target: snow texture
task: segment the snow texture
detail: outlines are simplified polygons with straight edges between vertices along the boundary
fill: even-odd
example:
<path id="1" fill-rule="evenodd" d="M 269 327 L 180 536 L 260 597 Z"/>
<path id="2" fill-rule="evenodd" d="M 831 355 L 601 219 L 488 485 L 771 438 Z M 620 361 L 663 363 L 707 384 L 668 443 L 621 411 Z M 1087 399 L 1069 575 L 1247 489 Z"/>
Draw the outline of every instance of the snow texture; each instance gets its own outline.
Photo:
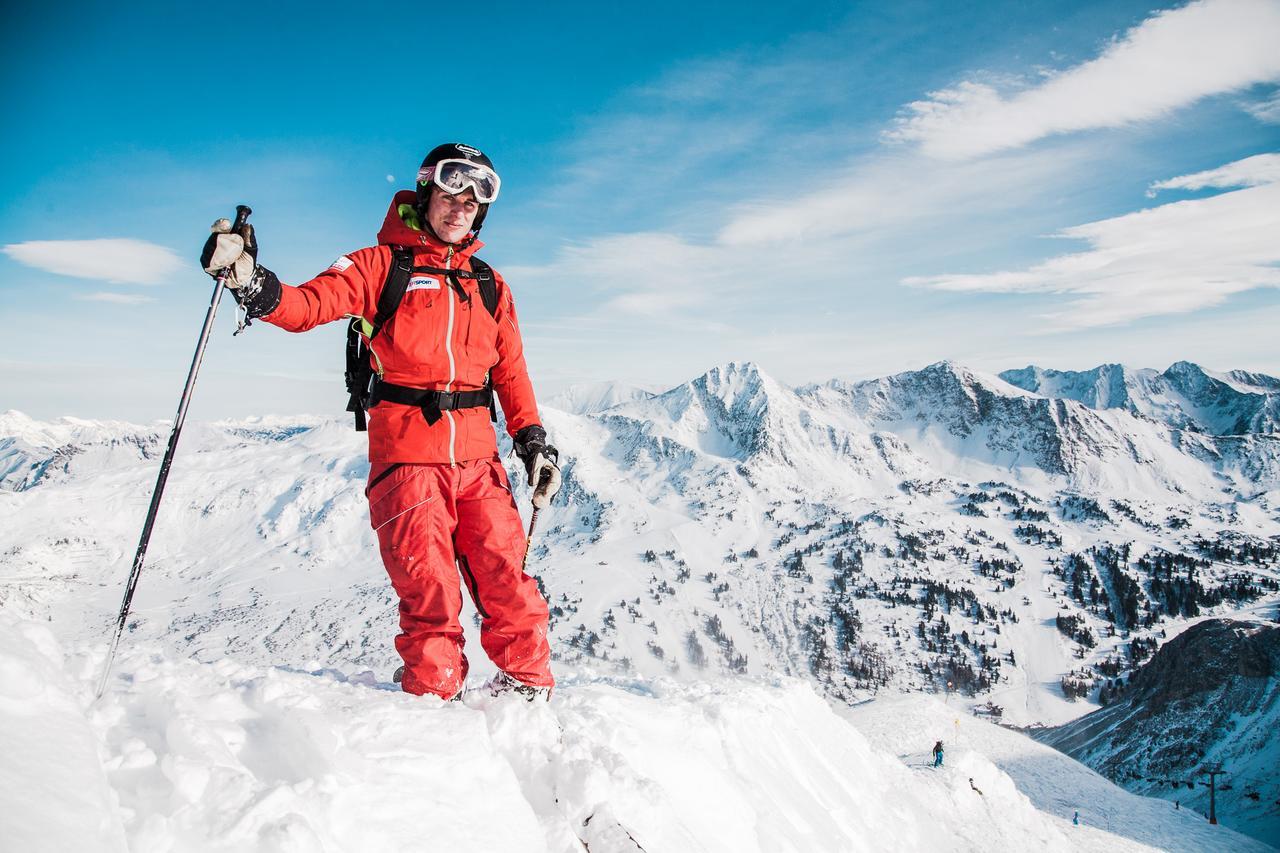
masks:
<path id="1" fill-rule="evenodd" d="M 1263 850 L 1260 844 L 1157 802 L 1126 794 L 1060 754 L 979 720 L 950 721 L 954 711 L 929 698 L 887 700 L 840 715 L 803 683 L 724 680 L 698 685 L 569 679 L 549 704 L 472 694 L 459 704 L 405 695 L 367 672 L 305 671 L 176 658 L 159 646 L 131 645 L 123 656 L 114 688 L 96 705 L 88 701 L 101 650 L 65 656 L 46 627 L 0 616 L 0 666 L 9 678 L 0 720 L 8 741 L 0 794 L 6 842 L 23 851 L 99 850 L 373 851 L 412 850 L 646 853 L 919 850 Z M 924 751 L 940 730 L 950 741 L 947 767 L 925 768 Z M 1084 826 L 1069 824 L 1070 808 L 1080 808 Z"/>

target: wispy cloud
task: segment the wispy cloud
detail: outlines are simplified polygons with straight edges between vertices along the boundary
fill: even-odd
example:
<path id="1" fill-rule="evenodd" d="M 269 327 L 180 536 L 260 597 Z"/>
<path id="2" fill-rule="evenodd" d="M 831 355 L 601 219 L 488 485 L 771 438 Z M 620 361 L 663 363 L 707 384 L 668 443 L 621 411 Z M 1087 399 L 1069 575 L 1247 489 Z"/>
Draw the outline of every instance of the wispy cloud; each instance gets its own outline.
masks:
<path id="1" fill-rule="evenodd" d="M 127 294 L 111 292 L 96 292 L 91 294 L 77 295 L 77 299 L 83 301 L 101 302 L 125 305 L 133 305 L 142 304 L 154 301 L 151 297 L 135 294 Z"/>
<path id="2" fill-rule="evenodd" d="M 1280 154 L 1266 153 L 1243 159 L 1215 169 L 1208 170 L 1153 183 L 1147 193 L 1148 197 L 1154 197 L 1158 191 L 1175 189 L 1198 190 L 1209 188 L 1221 189 L 1256 186 L 1280 182 Z"/>
<path id="3" fill-rule="evenodd" d="M 998 159 L 957 163 L 930 161 L 910 152 L 879 154 L 865 157 L 842 168 L 821 169 L 804 164 L 795 185 L 819 190 L 790 194 L 779 200 L 760 198 L 736 206 L 716 237 L 725 246 L 744 247 L 779 240 L 814 240 L 848 235 L 895 231 L 928 220 L 955 218 L 961 205 L 967 219 L 997 210 L 1011 211 L 1034 199 L 1055 175 L 1064 174 L 1084 155 L 1064 150 L 1053 158 L 1012 152 Z"/>
<path id="4" fill-rule="evenodd" d="M 1261 122 L 1269 124 L 1280 124 L 1280 89 L 1276 89 L 1266 98 L 1245 103 L 1243 108 Z"/>
<path id="5" fill-rule="evenodd" d="M 745 194 L 772 183 L 776 165 L 802 158 L 813 163 L 848 159 L 853 145 L 878 146 L 875 136 L 858 130 L 854 115 L 865 106 L 865 97 L 857 86 L 867 84 L 869 60 L 863 51 L 850 50 L 848 32 L 839 29 L 767 52 L 739 51 L 676 63 L 659 76 L 621 91 L 580 123 L 552 158 L 561 173 L 543 189 L 537 203 L 555 208 L 557 221 L 570 222 L 586 211 L 581 227 L 594 232 L 600 221 L 671 225 L 673 218 L 683 227 Z"/>
<path id="6" fill-rule="evenodd" d="M 3 246 L 4 254 L 25 265 L 62 275 L 110 282 L 150 285 L 160 284 L 189 264 L 170 249 L 141 240 L 120 238 L 112 239 L 49 241 L 31 241 Z"/>
<path id="7" fill-rule="evenodd" d="M 890 140 L 918 143 L 929 156 L 956 160 L 1022 146 L 1048 136 L 1082 130 L 1115 127 L 1155 119 L 1205 98 L 1280 79 L 1280 3 L 1275 0 L 1203 0 L 1155 14 L 1114 41 L 1099 57 L 1066 70 L 1029 89 L 1006 94 L 990 83 L 968 79 L 908 106 L 887 136 Z"/>
<path id="8" fill-rule="evenodd" d="M 572 324 L 575 333 L 634 334 L 670 333 L 678 329 L 701 332 L 720 331 L 727 327 L 716 318 L 723 314 L 734 295 L 750 288 L 750 283 L 760 278 L 757 265 L 728 257 L 716 247 L 694 244 L 674 235 L 657 232 L 612 235 L 564 247 L 552 263 L 543 267 L 511 267 L 507 274 L 535 289 L 565 281 L 574 282 L 581 313 Z"/>
<path id="9" fill-rule="evenodd" d="M 1056 236 L 1087 241 L 1090 250 L 1059 256 L 1027 269 L 979 275 L 950 275 L 904 278 L 904 284 L 950 291 L 1002 293 L 1062 294 L 1076 296 L 1063 310 L 1046 315 L 1054 330 L 1122 324 L 1142 317 L 1184 313 L 1220 304 L 1233 294 L 1261 287 L 1280 287 L 1280 177 L 1272 176 L 1269 182 L 1207 198 L 1176 202 L 1122 216 L 1064 229 Z M 1269 173 L 1271 161 L 1254 157 L 1216 169 L 1156 183 L 1157 188 L 1190 188 L 1254 183 Z"/>
<path id="10" fill-rule="evenodd" d="M 1088 335 L 1113 340 L 1143 335 L 1149 326 L 1117 333 L 1104 328 L 1156 313 L 1174 316 L 1223 301 L 1235 292 L 1274 284 L 1275 189 L 1267 156 L 1152 184 L 1151 191 L 1202 188 L 1242 190 L 1094 222 L 1096 197 L 1103 183 L 1129 196 L 1165 174 L 1147 158 L 1141 174 L 1116 174 L 1116 141 L 1084 134 L 1046 147 L 1024 142 L 1071 129 L 1126 123 L 1250 84 L 1261 72 L 1280 77 L 1280 59 L 1259 56 L 1256 28 L 1280 31 L 1279 3 L 1215 0 L 1165 12 L 1114 38 L 1098 59 L 1035 84 L 1036 98 L 1006 114 L 1024 125 L 1019 143 L 1003 145 L 1002 112 L 986 116 L 1000 131 L 981 157 L 937 155 L 953 126 L 941 122 L 917 145 L 886 145 L 880 126 L 819 122 L 791 111 L 819 99 L 839 100 L 826 86 L 853 92 L 870 68 L 853 75 L 832 56 L 729 57 L 683 66 L 633 93 L 581 133 L 542 203 L 560 203 L 592 219 L 583 238 L 562 245 L 544 265 L 503 270 L 514 280 L 575 312 L 567 331 L 537 326 L 541 348 L 609 341 L 590 366 L 599 376 L 636 377 L 681 360 L 759 353 L 812 370 L 816 358 L 839 364 L 962 355 L 982 340 L 1013 350 L 1027 342 L 1060 351 Z M 1028 269 L 988 275 L 903 278 L 916 271 L 1014 266 L 1000 254 L 1025 251 L 1032 236 L 1049 232 L 1087 247 Z M 1007 84 L 988 81 L 997 108 L 1004 109 Z M 1034 314 L 1055 301 L 1063 308 L 1038 324 Z M 1008 293 L 1008 299 L 967 299 L 963 292 Z M 1075 335 L 1043 336 L 1044 328 L 1081 330 Z M 598 234 L 601 219 L 624 233 Z M 890 121 L 898 101 L 885 104 L 882 121 Z"/>

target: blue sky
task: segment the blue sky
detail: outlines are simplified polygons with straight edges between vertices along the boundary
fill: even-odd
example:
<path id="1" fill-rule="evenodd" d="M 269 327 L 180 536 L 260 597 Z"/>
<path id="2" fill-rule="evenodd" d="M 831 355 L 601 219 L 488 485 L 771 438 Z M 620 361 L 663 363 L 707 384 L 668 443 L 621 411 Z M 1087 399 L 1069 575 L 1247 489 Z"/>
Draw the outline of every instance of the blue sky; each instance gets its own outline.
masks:
<path id="1" fill-rule="evenodd" d="M 546 397 L 575 382 L 607 379 L 667 387 L 729 360 L 751 360 L 790 384 L 891 374 L 947 358 L 990 372 L 1031 363 L 1070 369 L 1111 362 L 1162 368 L 1179 359 L 1280 374 L 1280 163 L 1280 0 L 1216 0 L 1164 7 L 1112 2 L 858 4 L 653 3 L 610 10 L 591 4 L 483 4 L 449 14 L 424 4 L 267 4 L 240 14 L 178 4 L 79 4 L 10 10 L 0 50 L 6 131 L 0 139 L 0 388 L 0 410 L 144 420 L 172 415 L 211 289 L 195 261 L 210 222 L 243 202 L 254 206 L 263 262 L 288 282 L 305 281 L 340 254 L 371 243 L 394 190 L 408 187 L 424 152 L 441 141 L 464 140 L 489 152 L 503 176 L 503 194 L 486 223 L 484 258 L 504 272 L 515 292 L 536 387 Z M 295 337 L 259 323 L 234 340 L 228 302 L 210 346 L 192 417 L 342 411 L 340 324 Z"/>

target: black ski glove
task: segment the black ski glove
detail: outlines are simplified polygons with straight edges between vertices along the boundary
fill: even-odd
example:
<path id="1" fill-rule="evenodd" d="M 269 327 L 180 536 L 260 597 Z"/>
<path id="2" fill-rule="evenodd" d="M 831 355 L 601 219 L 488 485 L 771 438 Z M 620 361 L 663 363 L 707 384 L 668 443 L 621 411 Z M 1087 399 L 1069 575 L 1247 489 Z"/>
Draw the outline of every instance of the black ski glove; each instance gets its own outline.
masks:
<path id="1" fill-rule="evenodd" d="M 201 254 L 201 265 L 210 276 L 216 278 L 226 270 L 226 285 L 238 303 L 245 308 L 247 318 L 257 318 L 271 313 L 278 306 L 281 296 L 281 285 L 273 272 L 256 263 L 258 248 L 253 226 L 246 223 L 240 233 L 232 233 L 230 220 L 220 218 L 214 224 Z"/>
<path id="2" fill-rule="evenodd" d="M 561 485 L 561 475 L 558 465 L 558 450 L 546 442 L 546 433 L 543 427 L 535 424 L 521 429 L 514 438 L 514 448 L 518 457 L 524 462 L 530 486 L 534 488 L 532 503 L 536 508 L 545 508 L 559 490 Z"/>

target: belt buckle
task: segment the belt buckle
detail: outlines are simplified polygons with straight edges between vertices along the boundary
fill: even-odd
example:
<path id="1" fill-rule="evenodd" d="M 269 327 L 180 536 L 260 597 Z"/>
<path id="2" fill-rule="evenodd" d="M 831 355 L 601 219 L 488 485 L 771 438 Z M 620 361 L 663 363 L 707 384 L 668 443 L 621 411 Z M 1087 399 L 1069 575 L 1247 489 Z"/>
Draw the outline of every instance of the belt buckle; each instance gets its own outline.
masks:
<path id="1" fill-rule="evenodd" d="M 438 401 L 440 410 L 453 410 L 457 408 L 458 391 L 443 391 L 438 393 Z"/>

